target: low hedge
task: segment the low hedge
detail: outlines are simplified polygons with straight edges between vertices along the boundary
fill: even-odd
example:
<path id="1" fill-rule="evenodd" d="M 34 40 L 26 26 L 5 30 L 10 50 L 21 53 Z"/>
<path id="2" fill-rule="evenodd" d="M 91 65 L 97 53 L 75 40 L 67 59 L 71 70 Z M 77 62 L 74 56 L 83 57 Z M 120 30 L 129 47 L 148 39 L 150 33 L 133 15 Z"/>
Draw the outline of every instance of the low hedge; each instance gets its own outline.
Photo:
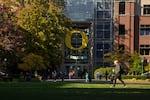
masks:
<path id="1" fill-rule="evenodd" d="M 122 78 L 125 79 L 134 79 L 132 78 L 144 80 L 147 79 L 146 76 L 136 75 L 122 75 Z"/>

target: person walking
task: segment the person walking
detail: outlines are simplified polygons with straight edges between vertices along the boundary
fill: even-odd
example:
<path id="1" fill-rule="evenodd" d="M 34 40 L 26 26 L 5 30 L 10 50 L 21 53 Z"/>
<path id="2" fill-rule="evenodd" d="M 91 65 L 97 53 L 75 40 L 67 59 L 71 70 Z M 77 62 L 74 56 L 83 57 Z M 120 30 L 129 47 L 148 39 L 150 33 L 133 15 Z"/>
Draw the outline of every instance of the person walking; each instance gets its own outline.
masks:
<path id="1" fill-rule="evenodd" d="M 108 78 L 108 73 L 106 69 L 105 75 L 105 79 L 107 82 Z"/>
<path id="2" fill-rule="evenodd" d="M 87 71 L 85 74 L 85 82 L 87 83 L 89 80 L 89 75 Z"/>
<path id="3" fill-rule="evenodd" d="M 54 81 L 55 83 L 57 78 L 57 73 L 55 69 L 52 73 Z"/>
<path id="4" fill-rule="evenodd" d="M 116 85 L 116 80 L 119 79 L 124 86 L 125 88 L 126 86 L 126 85 L 124 81 L 123 81 L 121 76 L 122 74 L 121 69 L 120 65 L 121 66 L 118 60 L 114 60 L 114 64 L 115 66 L 113 70 L 114 74 L 113 82 L 113 86 L 110 87 L 115 87 Z"/>

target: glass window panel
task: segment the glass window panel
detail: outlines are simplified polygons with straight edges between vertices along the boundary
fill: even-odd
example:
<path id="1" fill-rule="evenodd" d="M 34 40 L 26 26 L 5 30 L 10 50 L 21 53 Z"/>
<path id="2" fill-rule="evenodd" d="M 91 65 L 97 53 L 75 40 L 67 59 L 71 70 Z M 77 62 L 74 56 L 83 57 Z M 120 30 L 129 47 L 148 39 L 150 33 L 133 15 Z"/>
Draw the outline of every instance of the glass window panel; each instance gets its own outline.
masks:
<path id="1" fill-rule="evenodd" d="M 111 9 L 111 2 L 105 2 L 105 9 Z"/>
<path id="2" fill-rule="evenodd" d="M 103 11 L 97 11 L 97 18 L 103 18 Z"/>
<path id="3" fill-rule="evenodd" d="M 119 27 L 119 35 L 125 35 L 125 25 L 120 24 Z"/>
<path id="4" fill-rule="evenodd" d="M 149 49 L 145 49 L 145 55 L 149 55 L 150 50 Z"/>
<path id="5" fill-rule="evenodd" d="M 97 49 L 103 49 L 103 44 L 101 43 L 97 43 Z"/>
<path id="6" fill-rule="evenodd" d="M 145 26 L 141 26 L 140 33 L 140 35 L 150 35 L 150 29 L 148 25 L 143 25 Z"/>
<path id="7" fill-rule="evenodd" d="M 140 47 L 144 47 L 144 45 L 140 45 Z"/>
<path id="8" fill-rule="evenodd" d="M 94 16 L 94 10 L 93 12 L 94 6 L 94 1 L 92 0 L 65 0 L 66 4 L 63 10 L 63 13 L 73 21 L 83 21 L 92 20 L 93 14 Z"/>
<path id="9" fill-rule="evenodd" d="M 111 18 L 111 14 L 110 11 L 104 11 L 104 18 Z"/>
<path id="10" fill-rule="evenodd" d="M 125 14 L 125 2 L 119 2 L 119 14 Z"/>
<path id="11" fill-rule="evenodd" d="M 97 10 L 102 10 L 103 9 L 103 5 L 102 2 L 97 2 Z"/>
<path id="12" fill-rule="evenodd" d="M 98 26 L 99 25 L 103 25 L 105 23 L 102 21 L 97 21 Z"/>
<path id="13" fill-rule="evenodd" d="M 103 29 L 103 25 L 97 25 L 97 29 Z"/>
<path id="14" fill-rule="evenodd" d="M 146 35 L 150 35 L 150 29 L 146 29 Z"/>
<path id="15" fill-rule="evenodd" d="M 146 30 L 141 29 L 140 31 L 140 35 L 144 35 L 145 31 Z"/>
<path id="16" fill-rule="evenodd" d="M 103 58 L 103 51 L 97 51 L 96 54 L 97 58 Z"/>
<path id="17" fill-rule="evenodd" d="M 106 30 L 110 30 L 110 23 L 109 22 L 105 22 L 104 29 Z"/>
<path id="18" fill-rule="evenodd" d="M 143 14 L 150 14 L 150 5 L 144 5 L 143 12 Z"/>
<path id="19" fill-rule="evenodd" d="M 110 48 L 110 44 L 106 43 L 104 45 L 104 49 L 109 49 Z"/>
<path id="20" fill-rule="evenodd" d="M 73 35 L 72 33 L 71 40 L 71 45 L 74 47 L 80 47 L 82 44 L 82 37 L 80 33 L 74 33 Z"/>
<path id="21" fill-rule="evenodd" d="M 110 31 L 105 31 L 104 34 L 104 38 L 110 38 Z"/>
<path id="22" fill-rule="evenodd" d="M 96 36 L 97 34 L 96 38 L 103 38 L 103 31 L 97 31 L 97 33 Z"/>

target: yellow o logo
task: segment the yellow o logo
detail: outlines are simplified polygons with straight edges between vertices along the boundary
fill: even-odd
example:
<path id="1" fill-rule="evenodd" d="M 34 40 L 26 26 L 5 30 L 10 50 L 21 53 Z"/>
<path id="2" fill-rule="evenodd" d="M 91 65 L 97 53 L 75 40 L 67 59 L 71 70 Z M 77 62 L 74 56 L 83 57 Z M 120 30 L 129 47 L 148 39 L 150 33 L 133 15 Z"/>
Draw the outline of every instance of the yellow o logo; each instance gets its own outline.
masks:
<path id="1" fill-rule="evenodd" d="M 66 34 L 65 41 L 66 46 L 71 49 L 74 50 L 80 50 L 86 48 L 88 43 L 88 39 L 87 35 L 83 32 L 76 30 L 72 31 L 71 32 Z M 76 34 L 74 33 L 80 33 L 82 37 L 82 45 L 80 47 L 76 48 L 71 45 L 71 38 L 72 34 Z"/>

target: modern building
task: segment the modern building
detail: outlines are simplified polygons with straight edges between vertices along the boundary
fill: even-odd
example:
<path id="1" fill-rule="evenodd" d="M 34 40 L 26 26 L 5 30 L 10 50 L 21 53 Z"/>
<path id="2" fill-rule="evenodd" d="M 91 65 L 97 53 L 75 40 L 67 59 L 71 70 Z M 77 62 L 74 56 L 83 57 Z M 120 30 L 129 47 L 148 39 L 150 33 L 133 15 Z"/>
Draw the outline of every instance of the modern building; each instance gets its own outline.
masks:
<path id="1" fill-rule="evenodd" d="M 129 52 L 129 54 L 133 54 L 136 50 L 139 53 L 142 59 L 141 63 L 142 62 L 149 62 L 150 58 L 150 21 L 150 1 L 148 0 L 115 0 L 114 5 L 114 42 L 115 48 L 123 48 Z"/>
<path id="2" fill-rule="evenodd" d="M 150 17 L 150 0 L 140 0 L 139 7 L 140 5 L 139 10 L 139 15 L 140 13 L 139 22 L 139 52 L 141 56 L 143 59 L 146 58 L 148 63 L 150 59 L 150 19 L 149 21 Z"/>
<path id="3" fill-rule="evenodd" d="M 64 60 L 62 64 L 62 69 L 68 73 L 71 71 L 75 72 L 75 77 L 78 77 L 82 71 L 83 72 L 87 71 L 93 75 L 94 70 L 100 67 L 103 67 L 110 66 L 110 64 L 104 62 L 105 57 L 104 54 L 110 52 L 114 51 L 114 49 L 118 49 L 122 48 L 127 51 L 128 51 L 129 54 L 133 54 L 136 50 L 138 52 L 143 60 L 141 62 L 145 61 L 149 62 L 150 58 L 150 4 L 150 0 L 64 0 L 64 2 L 62 6 L 64 14 L 72 20 L 74 24 L 74 29 L 78 29 L 70 33 L 72 34 L 66 33 L 66 37 L 64 43 Z M 1 4 L 0 7 L 0 12 L 4 11 L 3 10 Z M 59 3 L 62 0 L 58 0 Z M 82 31 L 77 31 L 80 30 Z"/>
<path id="4" fill-rule="evenodd" d="M 101 67 L 109 66 L 108 63 L 104 63 L 105 56 L 103 55 L 106 53 L 113 51 L 113 47 L 114 39 L 113 40 L 114 34 L 114 0 L 64 0 L 65 2 L 64 7 L 63 5 L 64 11 L 64 13 L 73 21 L 75 25 L 74 28 L 77 29 L 84 31 L 84 33 L 88 38 L 87 47 L 80 49 L 73 49 L 67 46 L 65 42 L 64 57 L 64 63 L 63 65 L 65 72 L 66 70 L 68 74 L 72 69 L 76 74 L 76 78 L 82 72 L 89 71 L 93 76 L 92 72 L 93 74 L 94 69 Z M 73 32 L 72 36 L 70 37 L 71 39 L 71 46 L 75 48 L 79 48 L 83 45 L 82 41 L 84 40 L 84 35 L 83 37 L 82 33 L 77 32 Z"/>
<path id="5" fill-rule="evenodd" d="M 63 64 L 64 69 L 68 72 L 71 70 L 75 70 L 76 74 L 77 73 L 81 70 L 82 71 L 86 70 L 92 73 L 96 68 L 109 66 L 109 64 L 104 62 L 105 57 L 104 55 L 105 53 L 113 51 L 114 49 L 118 49 L 122 48 L 128 52 L 129 54 L 133 54 L 136 50 L 141 56 L 143 62 L 144 58 L 149 63 L 150 55 L 150 19 L 150 1 L 148 0 L 64 0 L 65 2 L 64 8 L 64 12 L 75 24 L 75 28 L 80 29 L 84 31 L 88 37 L 88 43 L 87 47 L 79 50 L 73 50 L 67 47 L 68 46 L 65 47 L 64 58 L 64 66 Z M 71 38 L 72 42 L 71 43 L 73 47 L 79 47 L 83 44 L 81 42 L 83 37 L 80 33 L 76 32 L 74 33 L 73 33 Z"/>

